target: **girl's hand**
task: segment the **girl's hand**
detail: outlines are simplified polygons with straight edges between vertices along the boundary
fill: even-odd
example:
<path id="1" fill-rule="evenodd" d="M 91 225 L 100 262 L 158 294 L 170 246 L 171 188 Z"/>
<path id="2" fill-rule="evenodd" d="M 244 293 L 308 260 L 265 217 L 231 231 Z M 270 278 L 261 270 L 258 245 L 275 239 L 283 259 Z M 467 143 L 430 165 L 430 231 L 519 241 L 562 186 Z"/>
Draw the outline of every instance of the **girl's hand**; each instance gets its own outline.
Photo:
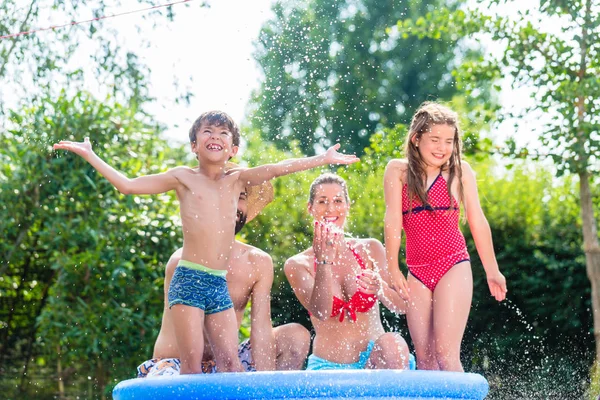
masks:
<path id="1" fill-rule="evenodd" d="M 351 164 L 359 161 L 359 158 L 355 155 L 349 155 L 338 153 L 337 151 L 340 147 L 340 143 L 338 143 L 328 149 L 324 155 L 324 159 L 327 164 Z"/>
<path id="2" fill-rule="evenodd" d="M 506 297 L 507 289 L 506 280 L 504 276 L 498 271 L 497 273 L 487 275 L 487 280 L 491 295 L 498 301 L 503 301 Z"/>
<path id="3" fill-rule="evenodd" d="M 92 149 L 91 144 L 88 137 L 86 137 L 83 142 L 60 141 L 58 144 L 53 144 L 53 149 L 58 150 L 58 149 L 67 150 L 79 155 L 84 158 L 85 158 L 92 153 Z"/>
<path id="4" fill-rule="evenodd" d="M 398 267 L 390 268 L 389 270 L 391 277 L 391 288 L 397 292 L 405 301 L 410 301 L 410 299 L 407 280 Z"/>
<path id="5" fill-rule="evenodd" d="M 382 288 L 381 278 L 379 274 L 369 269 L 365 269 L 367 270 L 363 270 L 359 276 L 357 276 L 357 280 L 358 290 L 366 294 L 378 294 Z"/>
<path id="6" fill-rule="evenodd" d="M 338 254 L 339 241 L 338 237 L 340 234 L 334 231 L 333 227 L 315 220 L 315 226 L 313 240 L 313 248 L 315 256 L 315 261 L 317 266 L 324 265 L 332 265 Z"/>

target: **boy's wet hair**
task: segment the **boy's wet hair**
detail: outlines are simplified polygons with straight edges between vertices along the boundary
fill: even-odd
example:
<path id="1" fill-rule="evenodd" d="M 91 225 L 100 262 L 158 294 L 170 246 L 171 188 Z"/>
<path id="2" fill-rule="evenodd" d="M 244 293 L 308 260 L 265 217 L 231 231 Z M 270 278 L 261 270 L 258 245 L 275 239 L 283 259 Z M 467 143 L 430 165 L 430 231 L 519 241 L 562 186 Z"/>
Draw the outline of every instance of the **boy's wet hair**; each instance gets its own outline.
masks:
<path id="1" fill-rule="evenodd" d="M 458 114 L 449 108 L 439 103 L 427 101 L 421 104 L 413 116 L 405 143 L 405 151 L 409 166 L 407 174 L 407 187 L 409 196 L 409 203 L 412 209 L 412 201 L 415 197 L 424 205 L 428 205 L 428 198 L 425 186 L 426 178 L 425 167 L 419 152 L 417 143 L 424 133 L 430 132 L 434 125 L 448 125 L 454 129 L 454 137 L 453 142 L 454 148 L 453 153 L 445 166 L 442 166 L 443 170 L 447 170 L 449 174 L 449 178 L 447 182 L 447 189 L 450 200 L 451 198 L 451 187 L 454 177 L 458 179 L 459 198 L 457 202 L 461 203 L 463 199 L 462 170 L 461 165 L 462 143 L 460 136 L 459 120 Z"/>
<path id="2" fill-rule="evenodd" d="M 350 200 L 349 196 L 346 182 L 343 178 L 336 174 L 327 172 L 322 174 L 313 181 L 310 187 L 309 194 L 309 204 L 313 205 L 316 194 L 317 186 L 325 184 L 337 184 L 341 186 L 343 190 L 345 201 L 346 199 L 347 204 L 350 204 Z"/>
<path id="3" fill-rule="evenodd" d="M 196 143 L 196 134 L 202 124 L 219 127 L 222 126 L 226 127 L 232 134 L 233 144 L 235 146 L 239 146 L 240 140 L 240 134 L 238 126 L 230 116 L 224 112 L 216 110 L 212 111 L 209 111 L 202 114 L 195 120 L 189 132 L 189 138 L 191 143 Z"/>

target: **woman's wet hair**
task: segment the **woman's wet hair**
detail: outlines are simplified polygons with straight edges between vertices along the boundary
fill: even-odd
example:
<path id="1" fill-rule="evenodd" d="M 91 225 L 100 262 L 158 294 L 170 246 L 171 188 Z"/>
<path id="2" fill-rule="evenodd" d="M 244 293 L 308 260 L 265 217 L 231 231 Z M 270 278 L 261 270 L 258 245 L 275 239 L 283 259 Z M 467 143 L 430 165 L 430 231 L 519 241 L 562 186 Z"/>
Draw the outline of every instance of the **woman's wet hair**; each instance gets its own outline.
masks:
<path id="1" fill-rule="evenodd" d="M 237 217 L 235 227 L 235 234 L 238 234 L 242 229 L 245 225 L 247 221 L 247 214 L 243 213 L 242 211 L 238 209 L 237 212 Z"/>
<path id="2" fill-rule="evenodd" d="M 336 184 L 341 186 L 343 190 L 346 203 L 350 205 L 350 200 L 349 196 L 346 182 L 343 178 L 336 174 L 332 173 L 324 173 L 313 181 L 310 187 L 309 196 L 309 204 L 313 204 L 316 195 L 317 187 L 324 184 Z"/>

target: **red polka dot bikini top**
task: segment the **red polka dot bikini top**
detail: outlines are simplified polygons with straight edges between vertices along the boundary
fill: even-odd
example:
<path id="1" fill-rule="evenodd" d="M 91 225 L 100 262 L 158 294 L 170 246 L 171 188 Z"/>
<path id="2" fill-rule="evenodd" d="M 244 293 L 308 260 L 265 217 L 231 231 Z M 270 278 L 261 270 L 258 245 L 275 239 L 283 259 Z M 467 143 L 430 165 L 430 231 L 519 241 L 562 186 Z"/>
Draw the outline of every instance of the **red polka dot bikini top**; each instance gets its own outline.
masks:
<path id="1" fill-rule="evenodd" d="M 339 315 L 339 321 L 343 323 L 346 312 L 348 313 L 350 318 L 355 322 L 357 318 L 356 312 L 368 312 L 377 302 L 377 296 L 374 294 L 367 294 L 359 290 L 357 290 L 351 298 L 347 302 L 333 295 L 333 303 L 331 317 L 335 317 Z M 356 250 L 347 244 L 349 249 L 352 253 L 362 270 L 368 269 L 366 265 Z M 316 259 L 314 266 L 316 271 Z"/>
<path id="2" fill-rule="evenodd" d="M 460 207 L 454 196 L 450 199 L 447 188 L 447 182 L 440 172 L 428 190 L 428 203 L 424 206 L 418 199 L 413 199 L 409 207 L 408 189 L 406 183 L 403 187 L 402 194 L 402 210 L 403 216 L 402 223 L 406 236 L 406 261 L 409 266 L 426 264 L 463 250 L 466 248 L 465 238 L 459 228 Z"/>

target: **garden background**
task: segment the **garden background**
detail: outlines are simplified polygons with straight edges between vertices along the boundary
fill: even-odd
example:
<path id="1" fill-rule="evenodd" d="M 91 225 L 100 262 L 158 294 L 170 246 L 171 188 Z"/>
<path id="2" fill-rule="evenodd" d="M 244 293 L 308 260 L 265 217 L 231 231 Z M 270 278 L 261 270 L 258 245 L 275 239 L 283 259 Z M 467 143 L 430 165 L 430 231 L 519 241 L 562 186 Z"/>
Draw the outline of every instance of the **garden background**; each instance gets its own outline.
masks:
<path id="1" fill-rule="evenodd" d="M 491 384 L 490 399 L 540 398 L 573 399 L 598 396 L 594 365 L 598 351 L 594 332 L 600 332 L 598 299 L 600 267 L 597 224 L 600 201 L 598 182 L 600 77 L 599 1 L 544 0 L 527 2 L 434 0 L 311 0 L 273 2 L 271 13 L 254 39 L 253 57 L 263 74 L 249 101 L 241 123 L 243 142 L 238 163 L 255 165 L 314 154 L 339 141 L 344 152 L 359 154 L 361 163 L 335 170 L 348 180 L 352 206 L 348 229 L 355 237 L 375 237 L 383 242 L 383 171 L 390 158 L 402 157 L 403 142 L 411 115 L 423 100 L 441 100 L 460 113 L 465 145 L 465 157 L 476 172 L 482 205 L 492 229 L 498 262 L 509 284 L 508 300 L 498 304 L 491 296 L 466 223 L 463 228 L 472 258 L 475 287 L 472 311 L 463 343 L 462 360 L 466 370 L 483 374 Z M 117 382 L 133 377 L 137 365 L 150 357 L 161 319 L 164 265 L 172 252 L 182 244 L 178 208 L 174 193 L 157 196 L 122 196 L 79 157 L 52 152 L 52 144 L 63 139 L 80 141 L 89 136 L 98 155 L 129 176 L 160 172 L 177 165 L 195 165 L 185 142 L 172 139 L 173 130 L 185 140 L 189 126 L 168 126 L 156 117 L 156 90 L 149 82 L 151 67 L 123 42 L 124 37 L 101 21 L 0 39 L 0 366 L 0 390 L 8 399 L 107 398 Z M 272 310 L 274 325 L 298 321 L 310 328 L 309 317 L 296 300 L 282 272 L 283 261 L 311 244 L 311 222 L 305 210 L 309 185 L 322 169 L 275 179 L 275 201 L 241 231 L 239 239 L 269 252 L 275 264 Z M 112 0 L 26 1 L 7 0 L 0 4 L 0 36 L 46 26 L 50 15 L 66 22 L 113 14 L 126 6 Z M 176 24 L 186 11 L 202 7 L 210 14 L 210 4 L 192 1 L 142 13 L 134 24 L 140 32 Z M 197 53 L 199 75 L 204 63 L 226 63 L 232 50 L 224 46 L 219 54 L 203 52 L 198 38 L 190 37 L 188 51 Z M 188 91 L 177 76 L 173 104 L 191 104 L 193 97 L 210 97 L 212 93 Z M 405 319 L 384 311 L 386 328 L 409 336 Z M 210 40 L 237 33 L 226 21 Z M 141 0 L 127 3 L 142 8 L 159 3 Z M 189 110 L 191 120 L 206 110 Z M 522 106 L 521 95 L 531 99 Z"/>

